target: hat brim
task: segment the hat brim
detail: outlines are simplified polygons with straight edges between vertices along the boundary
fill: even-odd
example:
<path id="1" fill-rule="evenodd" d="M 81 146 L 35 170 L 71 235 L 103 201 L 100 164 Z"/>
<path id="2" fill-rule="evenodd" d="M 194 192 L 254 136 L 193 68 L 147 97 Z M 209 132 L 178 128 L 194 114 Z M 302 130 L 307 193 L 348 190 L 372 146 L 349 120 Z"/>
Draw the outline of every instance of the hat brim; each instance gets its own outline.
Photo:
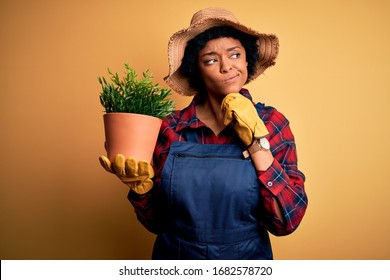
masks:
<path id="1" fill-rule="evenodd" d="M 258 38 L 259 52 L 259 59 L 256 63 L 254 73 L 251 78 L 247 83 L 258 77 L 261 74 L 269 67 L 275 64 L 275 60 L 279 51 L 279 43 L 277 35 L 260 33 L 237 22 L 221 18 L 206 18 L 206 19 L 199 21 L 187 28 L 181 30 L 172 35 L 168 44 L 168 51 L 169 73 L 164 79 L 169 86 L 175 91 L 182 95 L 191 96 L 198 93 L 192 89 L 187 78 L 181 75 L 180 71 L 178 71 L 183 57 L 187 42 L 201 33 L 212 27 L 226 25 L 231 26 L 240 31 Z"/>

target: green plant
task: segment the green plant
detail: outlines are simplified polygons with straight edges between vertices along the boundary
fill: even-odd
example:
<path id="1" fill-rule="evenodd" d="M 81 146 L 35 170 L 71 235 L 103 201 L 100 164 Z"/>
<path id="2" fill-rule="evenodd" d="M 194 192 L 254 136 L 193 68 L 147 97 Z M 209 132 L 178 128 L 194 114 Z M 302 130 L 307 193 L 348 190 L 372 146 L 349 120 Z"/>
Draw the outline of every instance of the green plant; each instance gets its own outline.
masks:
<path id="1" fill-rule="evenodd" d="M 127 64 L 125 64 L 125 74 L 121 79 L 116 72 L 115 75 L 109 68 L 108 70 L 111 82 L 107 82 L 104 77 L 98 77 L 98 80 L 102 87 L 102 91 L 100 94 L 100 101 L 105 110 L 106 113 L 119 112 L 133 113 L 153 116 L 162 119 L 171 113 L 174 109 L 175 104 L 172 100 L 168 98 L 170 91 L 169 89 L 161 89 L 158 84 L 153 84 L 152 79 L 152 75 L 147 69 L 143 74 L 141 79 L 137 79 L 137 73 Z"/>

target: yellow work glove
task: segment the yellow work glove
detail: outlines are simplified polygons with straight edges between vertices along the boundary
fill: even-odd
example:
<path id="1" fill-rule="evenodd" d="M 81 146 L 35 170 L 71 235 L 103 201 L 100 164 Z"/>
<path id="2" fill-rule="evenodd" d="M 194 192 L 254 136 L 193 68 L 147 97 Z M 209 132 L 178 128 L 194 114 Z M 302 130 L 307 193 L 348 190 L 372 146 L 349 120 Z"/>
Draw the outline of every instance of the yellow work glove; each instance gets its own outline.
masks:
<path id="1" fill-rule="evenodd" d="M 238 93 L 230 93 L 222 100 L 221 108 L 224 113 L 224 124 L 227 125 L 232 123 L 236 131 L 240 138 L 246 146 L 250 146 L 252 143 L 254 138 L 259 138 L 263 137 L 269 133 L 263 122 L 260 118 L 251 100 Z"/>
<path id="2" fill-rule="evenodd" d="M 127 160 L 122 154 L 117 154 L 112 164 L 106 156 L 100 156 L 99 160 L 101 164 L 105 170 L 116 175 L 121 181 L 129 186 L 135 193 L 140 194 L 144 194 L 151 190 L 153 186 L 153 182 L 151 179 L 154 175 L 153 169 L 149 162 L 145 160 L 138 161 L 134 158 L 130 156 Z"/>

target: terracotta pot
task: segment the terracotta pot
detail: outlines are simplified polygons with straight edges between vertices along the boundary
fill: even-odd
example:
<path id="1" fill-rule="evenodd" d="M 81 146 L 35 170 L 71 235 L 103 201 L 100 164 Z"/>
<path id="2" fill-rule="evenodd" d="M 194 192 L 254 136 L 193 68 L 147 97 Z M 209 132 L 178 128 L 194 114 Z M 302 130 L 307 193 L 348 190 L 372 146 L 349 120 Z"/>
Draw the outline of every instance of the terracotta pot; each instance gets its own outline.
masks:
<path id="1" fill-rule="evenodd" d="M 158 118 L 145 115 L 126 113 L 107 113 L 103 116 L 104 122 L 107 156 L 112 162 L 117 154 L 122 154 L 127 158 L 131 156 L 134 157 L 138 160 L 147 160 L 151 162 L 159 131 L 161 126 L 162 120 Z"/>

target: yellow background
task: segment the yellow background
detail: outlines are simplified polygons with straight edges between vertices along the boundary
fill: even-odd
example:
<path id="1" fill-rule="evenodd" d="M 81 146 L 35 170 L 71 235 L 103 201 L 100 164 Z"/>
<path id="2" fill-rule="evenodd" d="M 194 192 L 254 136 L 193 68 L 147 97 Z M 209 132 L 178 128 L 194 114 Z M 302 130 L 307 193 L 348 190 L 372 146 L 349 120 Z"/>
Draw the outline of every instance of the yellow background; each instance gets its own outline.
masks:
<path id="1" fill-rule="evenodd" d="M 274 106 L 287 116 L 296 137 L 300 167 L 307 177 L 306 187 L 310 202 L 306 216 L 296 232 L 286 237 L 272 237 L 275 259 L 390 259 L 389 149 L 390 39 L 390 1 L 331 0 L 327 1 L 300 0 L 292 1 L 215 1 L 209 0 L 187 1 L 107 1 L 39 0 L 35 1 L 1 0 L 0 5 L 0 132 L 0 259 L 149 259 L 154 237 L 139 224 L 126 197 L 128 189 L 113 176 L 106 173 L 98 163 L 98 156 L 104 154 L 103 111 L 98 98 L 100 88 L 96 77 L 106 75 L 108 67 L 120 73 L 126 61 L 138 71 L 150 69 L 158 83 L 166 88 L 163 78 L 167 73 L 167 42 L 171 34 L 187 26 L 193 13 L 204 7 L 219 6 L 231 9 L 242 22 L 262 32 L 277 34 L 280 40 L 280 53 L 276 65 L 248 86 L 256 100 Z M 173 94 L 179 110 L 187 105 L 191 99 Z"/>

